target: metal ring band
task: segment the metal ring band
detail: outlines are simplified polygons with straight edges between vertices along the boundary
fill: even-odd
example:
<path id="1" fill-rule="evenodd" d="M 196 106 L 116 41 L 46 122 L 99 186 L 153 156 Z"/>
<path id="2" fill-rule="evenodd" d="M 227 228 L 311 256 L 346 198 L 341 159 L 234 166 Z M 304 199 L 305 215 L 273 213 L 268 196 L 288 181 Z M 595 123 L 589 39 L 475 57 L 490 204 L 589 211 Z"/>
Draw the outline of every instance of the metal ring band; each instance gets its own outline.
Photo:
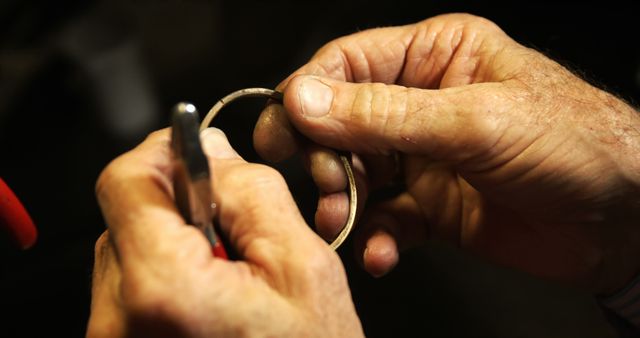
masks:
<path id="1" fill-rule="evenodd" d="M 282 103 L 283 93 L 274 90 L 263 88 L 248 88 L 233 92 L 219 100 L 209 111 L 203 120 L 200 126 L 200 132 L 208 128 L 212 121 L 223 107 L 239 98 L 248 97 L 266 97 Z M 330 247 L 335 250 L 344 242 L 352 230 L 355 222 L 357 205 L 357 192 L 354 174 L 349 157 L 342 154 L 338 154 L 347 175 L 349 187 L 349 211 L 348 218 L 344 226 L 336 238 L 330 243 Z"/>

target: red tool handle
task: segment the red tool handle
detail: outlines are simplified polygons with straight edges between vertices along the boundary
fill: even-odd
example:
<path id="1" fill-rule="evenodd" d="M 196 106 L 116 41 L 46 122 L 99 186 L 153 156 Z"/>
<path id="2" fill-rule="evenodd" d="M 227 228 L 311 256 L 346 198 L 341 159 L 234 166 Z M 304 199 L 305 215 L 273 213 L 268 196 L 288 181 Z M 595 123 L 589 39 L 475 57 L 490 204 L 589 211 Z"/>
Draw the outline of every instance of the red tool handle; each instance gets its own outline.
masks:
<path id="1" fill-rule="evenodd" d="M 212 250 L 213 255 L 219 258 L 226 259 L 228 259 L 228 256 L 225 249 L 223 245 L 218 241 L 213 245 Z"/>
<path id="2" fill-rule="evenodd" d="M 26 249 L 30 247 L 35 243 L 37 236 L 37 230 L 30 216 L 22 204 L 17 197 L 4 181 L 0 177 L 0 229 L 6 231 L 15 243 L 22 249 Z"/>

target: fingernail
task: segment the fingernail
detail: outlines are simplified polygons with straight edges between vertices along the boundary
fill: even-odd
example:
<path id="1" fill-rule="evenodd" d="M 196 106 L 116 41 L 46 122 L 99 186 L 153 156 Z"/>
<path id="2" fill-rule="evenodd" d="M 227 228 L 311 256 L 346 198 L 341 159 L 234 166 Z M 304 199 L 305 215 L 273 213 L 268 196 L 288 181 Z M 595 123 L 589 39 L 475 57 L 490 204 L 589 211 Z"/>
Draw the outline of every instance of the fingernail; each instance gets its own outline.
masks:
<path id="1" fill-rule="evenodd" d="M 310 117 L 321 117 L 327 115 L 331 106 L 333 98 L 333 92 L 332 88 L 318 80 L 312 77 L 304 79 L 300 85 L 298 93 L 303 115 Z"/>

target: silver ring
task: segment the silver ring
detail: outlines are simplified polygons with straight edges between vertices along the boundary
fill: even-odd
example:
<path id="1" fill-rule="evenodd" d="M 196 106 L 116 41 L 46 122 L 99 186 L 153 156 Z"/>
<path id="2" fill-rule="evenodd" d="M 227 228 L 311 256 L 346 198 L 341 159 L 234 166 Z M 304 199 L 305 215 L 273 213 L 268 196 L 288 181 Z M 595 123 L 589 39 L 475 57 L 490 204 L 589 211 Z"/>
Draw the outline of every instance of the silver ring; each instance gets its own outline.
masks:
<path id="1" fill-rule="evenodd" d="M 339 153 L 339 156 L 348 178 L 349 190 L 349 211 L 348 218 L 344 226 L 336 238 L 330 243 L 330 247 L 335 251 L 343 243 L 351 232 L 355 223 L 357 204 L 357 192 L 354 174 L 351 166 L 350 153 L 347 156 Z M 203 120 L 200 126 L 200 132 L 209 127 L 212 121 L 223 107 L 239 98 L 248 97 L 266 97 L 282 103 L 283 93 L 271 89 L 261 88 L 246 88 L 231 93 L 219 100 L 209 111 Z"/>

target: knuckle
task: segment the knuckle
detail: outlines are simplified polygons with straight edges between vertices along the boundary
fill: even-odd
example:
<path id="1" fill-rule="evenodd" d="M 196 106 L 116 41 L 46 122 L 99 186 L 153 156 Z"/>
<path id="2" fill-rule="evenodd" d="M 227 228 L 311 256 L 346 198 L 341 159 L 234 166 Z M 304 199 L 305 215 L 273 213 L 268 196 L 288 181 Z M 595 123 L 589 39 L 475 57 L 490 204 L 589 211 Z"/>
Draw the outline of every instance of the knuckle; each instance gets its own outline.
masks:
<path id="1" fill-rule="evenodd" d="M 391 136 L 398 135 L 409 117 L 410 102 L 409 97 L 410 92 L 409 88 L 403 86 L 389 85 L 381 83 L 373 83 L 356 85 L 355 91 L 347 118 L 351 127 L 365 130 L 370 134 Z M 372 144 L 371 140 L 367 140 L 366 147 L 373 148 L 380 152 L 385 153 L 390 146 L 381 139 L 375 139 Z M 355 130 L 357 135 L 362 130 Z"/>
<path id="2" fill-rule="evenodd" d="M 366 127 L 376 129 L 371 131 L 377 132 L 387 124 L 389 111 L 390 95 L 386 85 L 379 83 L 358 85 L 353 100 L 349 120 Z"/>
<path id="3" fill-rule="evenodd" d="M 472 38 L 478 35 L 478 33 L 483 33 L 480 35 L 486 35 L 490 34 L 493 37 L 504 35 L 504 33 L 498 25 L 492 21 L 486 18 L 467 13 L 452 13 L 450 14 L 445 14 L 430 18 L 423 21 L 418 24 L 418 29 L 424 29 L 429 31 L 446 32 L 452 33 L 452 31 Z M 450 34 L 444 34 L 441 36 L 450 36 Z"/>
<path id="4" fill-rule="evenodd" d="M 464 19 L 465 19 L 469 22 L 472 27 L 475 27 L 485 29 L 496 30 L 496 29 L 500 30 L 499 26 L 497 24 L 490 20 L 486 18 L 470 14 L 463 14 Z"/>
<path id="5" fill-rule="evenodd" d="M 255 193 L 271 193 L 274 188 L 279 189 L 286 187 L 286 183 L 283 177 L 277 170 L 266 165 L 258 164 L 249 164 L 230 172 L 226 175 L 225 180 L 230 186 L 232 188 L 243 190 L 248 189 Z"/>
<path id="6" fill-rule="evenodd" d="M 167 314 L 171 311 L 179 311 L 178 307 L 181 300 L 175 298 L 175 293 L 176 281 L 171 279 L 175 276 L 166 275 L 166 272 L 153 272 L 143 269 L 136 269 L 127 274 L 123 275 L 120 285 L 120 292 L 123 306 L 128 314 L 134 317 L 146 317 L 152 315 L 162 316 Z"/>
<path id="7" fill-rule="evenodd" d="M 389 135 L 396 135 L 400 133 L 404 125 L 407 124 L 410 113 L 410 89 L 406 87 L 398 86 L 387 87 L 388 101 L 385 108 L 387 112 L 385 115 L 383 129 L 383 133 Z"/>
<path id="8" fill-rule="evenodd" d="M 111 192 L 126 186 L 126 183 L 137 181 L 142 182 L 149 182 L 154 185 L 167 194 L 171 191 L 170 187 L 171 183 L 168 173 L 170 169 L 163 166 L 148 166 L 148 163 L 142 162 L 136 159 L 134 153 L 130 152 L 116 158 L 105 167 L 96 181 L 95 188 L 95 194 L 99 203 L 104 202 Z"/>
<path id="9" fill-rule="evenodd" d="M 309 64 L 308 73 L 312 75 L 319 75 L 337 79 L 346 80 L 347 71 L 345 68 L 348 51 L 346 46 L 352 38 L 351 36 L 346 36 L 331 41 L 320 48 L 314 56 Z"/>
<path id="10" fill-rule="evenodd" d="M 168 130 L 166 129 L 162 129 L 160 130 L 156 130 L 148 134 L 145 140 L 145 142 L 152 142 L 158 140 L 163 140 L 169 137 L 168 134 Z"/>
<path id="11" fill-rule="evenodd" d="M 346 276 L 339 258 L 336 253 L 330 250 L 325 246 L 323 251 L 316 248 L 315 253 L 305 257 L 304 263 L 299 270 L 302 275 L 302 279 L 309 285 L 315 285 L 319 288 L 332 288 L 330 289 L 341 288 L 346 282 Z"/>
<path id="12" fill-rule="evenodd" d="M 151 314 L 160 315 L 172 307 L 173 300 L 171 298 L 171 292 L 165 292 L 168 290 L 162 290 L 148 282 L 141 282 L 137 281 L 134 283 L 129 279 L 123 279 L 121 289 L 123 302 L 127 309 L 127 311 L 131 317 L 146 317 Z"/>
<path id="13" fill-rule="evenodd" d="M 218 181 L 220 192 L 233 192 L 232 197 L 228 198 L 227 202 L 241 203 L 244 212 L 242 217 L 255 220 L 259 220 L 263 216 L 264 210 L 262 201 L 280 198 L 288 194 L 288 187 L 286 181 L 278 171 L 268 166 L 260 164 L 246 163 L 242 164 L 224 172 Z"/>
<path id="14" fill-rule="evenodd" d="M 359 125 L 368 126 L 371 121 L 371 114 L 372 108 L 371 106 L 373 98 L 373 92 L 370 85 L 358 85 L 351 105 L 350 114 L 348 120 L 353 123 Z"/>
<path id="15" fill-rule="evenodd" d="M 334 278 L 335 275 L 340 275 L 340 269 L 341 265 L 338 256 L 332 251 L 327 248 L 325 244 L 320 248 L 315 248 L 305 256 L 305 259 L 303 265 L 300 270 L 304 272 L 307 278 L 306 279 L 323 281 Z"/>
<path id="16" fill-rule="evenodd" d="M 440 21 L 446 23 L 452 23 L 455 25 L 460 25 L 460 24 L 471 27 L 480 28 L 490 28 L 494 29 L 498 27 L 494 22 L 486 18 L 472 14 L 463 12 L 459 13 L 444 14 L 425 20 L 424 22 L 436 21 Z"/>
<path id="17" fill-rule="evenodd" d="M 104 256 L 106 251 L 108 251 L 108 247 L 110 244 L 110 234 L 108 230 L 105 230 L 99 237 L 96 241 L 94 248 L 95 255 L 96 259 L 97 259 Z"/>
<path id="18" fill-rule="evenodd" d="M 108 164 L 103 170 L 100 174 L 96 182 L 95 187 L 95 194 L 99 201 L 104 195 L 107 190 L 108 192 L 109 187 L 117 176 L 118 169 L 120 165 L 120 158 L 117 158 Z"/>

